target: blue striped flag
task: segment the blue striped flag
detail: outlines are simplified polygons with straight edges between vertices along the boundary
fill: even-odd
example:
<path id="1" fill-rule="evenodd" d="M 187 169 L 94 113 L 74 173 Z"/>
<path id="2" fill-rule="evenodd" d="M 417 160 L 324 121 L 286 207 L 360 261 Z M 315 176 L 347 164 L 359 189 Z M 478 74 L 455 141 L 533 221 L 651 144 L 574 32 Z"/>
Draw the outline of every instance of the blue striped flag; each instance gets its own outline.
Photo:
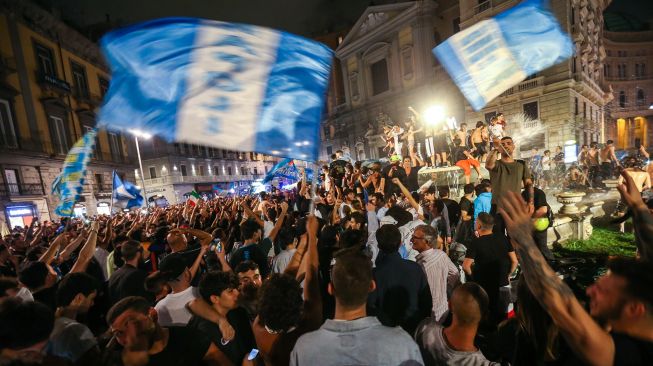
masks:
<path id="1" fill-rule="evenodd" d="M 297 36 L 261 27 L 190 18 L 166 18 L 140 24 L 108 33 L 101 39 L 101 46 L 112 70 L 112 80 L 100 114 L 99 125 L 114 130 L 139 129 L 160 136 L 169 141 L 178 141 L 242 151 L 254 151 L 277 156 L 316 160 L 319 148 L 319 126 L 326 93 L 333 52 L 325 45 Z"/>
<path id="2" fill-rule="evenodd" d="M 437 57 L 472 107 L 477 111 L 506 90 L 533 74 L 567 59 L 573 54 L 574 48 L 569 35 L 563 32 L 555 17 L 548 9 L 548 0 L 526 0 L 516 6 L 505 11 L 490 19 L 482 21 L 454 35 L 433 49 L 433 53 Z"/>
<path id="3" fill-rule="evenodd" d="M 141 207 L 144 201 L 143 197 L 140 193 L 142 190 L 130 182 L 121 180 L 116 171 L 114 169 L 113 174 L 113 184 L 112 198 L 114 203 L 123 208 Z"/>
<path id="4" fill-rule="evenodd" d="M 93 129 L 87 133 L 79 140 L 75 144 L 66 156 L 61 173 L 56 178 L 53 183 L 51 192 L 61 200 L 55 210 L 56 214 L 62 216 L 71 216 L 73 213 L 73 206 L 79 199 L 82 192 L 86 173 L 86 168 L 93 152 L 97 133 L 97 130 Z"/>
<path id="5" fill-rule="evenodd" d="M 276 177 L 285 178 L 291 180 L 298 180 L 299 173 L 292 159 L 286 158 L 280 161 L 274 166 L 272 168 L 264 178 L 261 184 L 265 184 L 271 181 Z"/>

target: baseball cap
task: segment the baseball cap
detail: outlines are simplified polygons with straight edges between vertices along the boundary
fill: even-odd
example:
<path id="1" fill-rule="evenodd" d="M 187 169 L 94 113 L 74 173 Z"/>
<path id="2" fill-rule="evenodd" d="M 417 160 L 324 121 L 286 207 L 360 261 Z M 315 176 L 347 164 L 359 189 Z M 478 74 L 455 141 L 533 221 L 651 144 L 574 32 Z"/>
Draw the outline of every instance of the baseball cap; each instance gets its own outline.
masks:
<path id="1" fill-rule="evenodd" d="M 188 267 L 186 262 L 182 256 L 178 254 L 174 253 L 165 257 L 161 262 L 159 267 L 160 273 L 164 276 L 166 280 L 173 280 L 178 278 L 186 269 Z"/>

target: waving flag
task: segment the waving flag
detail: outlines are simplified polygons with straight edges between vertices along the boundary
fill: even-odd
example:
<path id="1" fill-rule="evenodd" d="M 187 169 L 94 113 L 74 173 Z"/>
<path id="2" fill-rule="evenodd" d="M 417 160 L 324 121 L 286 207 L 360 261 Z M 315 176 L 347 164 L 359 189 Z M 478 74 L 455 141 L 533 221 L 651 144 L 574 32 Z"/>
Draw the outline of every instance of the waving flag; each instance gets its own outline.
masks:
<path id="1" fill-rule="evenodd" d="M 549 0 L 526 0 L 516 6 L 501 13 L 495 17 L 478 23 L 454 35 L 432 50 L 476 112 L 506 90 L 533 74 L 567 59 L 574 53 L 573 44 L 569 36 L 562 31 L 554 15 L 543 4 Z"/>
<path id="2" fill-rule="evenodd" d="M 113 193 L 112 191 L 113 202 L 124 208 L 141 207 L 143 204 L 143 197 L 140 193 L 141 190 L 133 184 L 127 181 L 122 181 L 114 169 L 113 174 Z"/>
<path id="3" fill-rule="evenodd" d="M 94 129 L 87 133 L 79 140 L 75 144 L 66 156 L 62 170 L 59 176 L 56 177 L 53 183 L 51 192 L 60 199 L 59 205 L 55 209 L 56 214 L 62 216 L 72 216 L 74 203 L 79 200 L 84 184 L 86 169 L 94 148 L 97 131 Z"/>
<path id="4" fill-rule="evenodd" d="M 326 92 L 333 51 L 322 44 L 293 35 L 261 27 L 190 18 L 166 18 L 136 25 L 109 33 L 102 38 L 101 45 L 112 70 L 112 81 L 100 114 L 99 125 L 111 129 L 123 130 L 138 128 L 166 139 L 242 151 L 253 151 L 279 156 L 315 160 L 318 154 L 319 128 Z"/>
<path id="5" fill-rule="evenodd" d="M 298 175 L 299 173 L 292 159 L 286 158 L 278 162 L 268 173 L 265 177 L 262 182 L 264 184 L 272 181 L 275 177 L 279 177 L 294 180 L 298 180 Z"/>

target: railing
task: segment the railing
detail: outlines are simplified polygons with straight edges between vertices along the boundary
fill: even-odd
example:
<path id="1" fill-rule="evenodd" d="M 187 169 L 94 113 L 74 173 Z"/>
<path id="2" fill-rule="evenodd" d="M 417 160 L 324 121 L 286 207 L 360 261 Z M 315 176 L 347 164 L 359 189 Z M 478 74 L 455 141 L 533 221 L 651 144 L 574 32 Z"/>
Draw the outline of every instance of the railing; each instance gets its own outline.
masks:
<path id="1" fill-rule="evenodd" d="M 578 73 L 574 75 L 574 80 L 578 82 L 582 82 L 589 86 L 592 90 L 601 96 L 602 96 L 606 93 L 593 79 L 586 75 L 581 73 Z"/>
<path id="2" fill-rule="evenodd" d="M 145 179 L 146 186 L 155 185 L 187 183 L 207 183 L 222 182 L 245 181 L 251 181 L 260 178 L 263 174 L 253 175 L 239 175 L 225 175 L 185 176 L 171 175 L 157 178 Z"/>
<path id="3" fill-rule="evenodd" d="M 58 78 L 52 75 L 46 74 L 39 71 L 35 71 L 36 79 L 39 84 L 48 88 L 52 88 L 56 89 L 61 92 L 67 94 L 71 93 L 71 89 L 70 84 L 66 81 Z"/>
<path id="4" fill-rule="evenodd" d="M 653 75 L 646 75 L 642 76 L 630 76 L 626 77 L 616 76 L 609 76 L 605 77 L 606 82 L 607 81 L 620 81 L 641 80 L 645 80 L 653 78 Z"/>
<path id="5" fill-rule="evenodd" d="M 2 183 L 0 186 L 0 196 L 6 197 L 9 196 L 42 196 L 44 193 L 42 185 L 37 183 L 35 184 L 13 183 Z"/>
<path id="6" fill-rule="evenodd" d="M 540 76 L 532 79 L 522 81 L 522 82 L 510 88 L 503 92 L 500 96 L 503 97 L 511 95 L 515 93 L 521 92 L 543 86 L 544 84 L 544 77 Z"/>
<path id="7" fill-rule="evenodd" d="M 476 14 L 480 14 L 492 8 L 492 0 L 487 0 L 479 4 L 474 7 L 474 13 Z"/>
<path id="8" fill-rule="evenodd" d="M 73 93 L 73 97 L 78 100 L 78 102 L 92 105 L 93 106 L 99 106 L 102 102 L 102 97 L 98 95 L 90 93 L 87 91 L 77 89 L 79 88 L 74 88 Z"/>

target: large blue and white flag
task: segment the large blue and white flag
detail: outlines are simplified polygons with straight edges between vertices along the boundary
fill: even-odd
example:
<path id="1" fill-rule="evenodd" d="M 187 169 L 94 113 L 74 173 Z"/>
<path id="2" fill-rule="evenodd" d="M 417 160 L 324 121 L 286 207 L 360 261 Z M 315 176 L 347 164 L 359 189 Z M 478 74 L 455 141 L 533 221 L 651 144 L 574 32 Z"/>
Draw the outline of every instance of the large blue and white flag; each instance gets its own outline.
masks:
<path id="1" fill-rule="evenodd" d="M 506 90 L 533 74 L 565 60 L 573 54 L 574 48 L 570 36 L 562 31 L 555 17 L 547 8 L 548 0 L 526 0 L 516 6 L 505 11 L 490 19 L 482 21 L 454 35 L 432 50 L 476 112 Z"/>
<path id="2" fill-rule="evenodd" d="M 87 166 L 93 152 L 97 134 L 97 130 L 93 129 L 85 134 L 81 139 L 76 142 L 65 158 L 62 172 L 57 176 L 53 182 L 51 192 L 61 200 L 55 210 L 56 214 L 62 216 L 72 216 L 74 205 L 80 198 L 83 188 Z"/>
<path id="3" fill-rule="evenodd" d="M 140 193 L 141 189 L 127 181 L 122 181 L 114 169 L 113 174 L 113 190 L 112 195 L 113 203 L 124 208 L 141 207 L 143 204 L 143 197 Z"/>
<path id="4" fill-rule="evenodd" d="M 292 180 L 298 180 L 299 173 L 297 169 L 293 160 L 294 159 L 286 158 L 280 161 L 274 166 L 272 168 L 264 178 L 262 184 L 268 183 L 274 179 L 278 177 L 287 179 Z"/>
<path id="5" fill-rule="evenodd" d="M 319 148 L 319 128 L 327 87 L 333 52 L 323 44 L 290 34 L 261 27 L 190 18 L 166 18 L 136 25 L 108 33 L 101 40 L 102 48 L 112 70 L 112 80 L 100 114 L 99 125 L 114 130 L 140 129 L 160 136 L 169 141 L 180 141 L 242 151 L 253 151 L 277 156 L 316 160 Z"/>

